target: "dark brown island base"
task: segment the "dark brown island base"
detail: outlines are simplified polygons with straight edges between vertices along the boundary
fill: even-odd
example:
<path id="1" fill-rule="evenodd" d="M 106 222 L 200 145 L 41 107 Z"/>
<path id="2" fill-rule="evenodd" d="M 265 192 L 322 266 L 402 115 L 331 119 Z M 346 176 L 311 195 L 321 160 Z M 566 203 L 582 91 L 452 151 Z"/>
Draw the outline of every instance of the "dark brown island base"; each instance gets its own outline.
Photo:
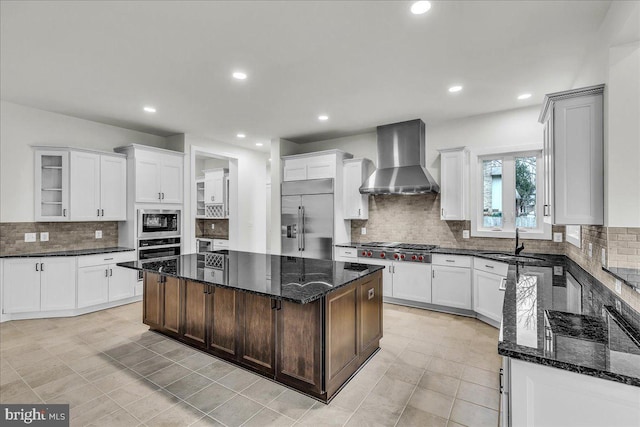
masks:
<path id="1" fill-rule="evenodd" d="M 122 263 L 117 265 L 144 271 L 143 322 L 153 330 L 300 391 L 323 402 L 329 402 L 341 388 L 378 349 L 383 330 L 382 307 L 382 267 L 378 266 L 231 251 L 220 251 L 204 254 L 191 254 L 148 261 Z"/>

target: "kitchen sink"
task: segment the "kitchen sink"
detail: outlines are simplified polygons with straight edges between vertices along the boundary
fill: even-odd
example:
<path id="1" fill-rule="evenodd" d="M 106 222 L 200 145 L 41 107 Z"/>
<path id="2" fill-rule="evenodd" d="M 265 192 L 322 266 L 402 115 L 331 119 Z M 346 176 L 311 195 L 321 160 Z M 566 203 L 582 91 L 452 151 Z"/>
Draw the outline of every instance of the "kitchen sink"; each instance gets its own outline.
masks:
<path id="1" fill-rule="evenodd" d="M 531 256 L 521 255 L 517 255 L 505 253 L 483 253 L 483 255 L 487 255 L 493 257 L 509 262 L 532 262 L 545 261 L 545 259 L 537 257 Z"/>

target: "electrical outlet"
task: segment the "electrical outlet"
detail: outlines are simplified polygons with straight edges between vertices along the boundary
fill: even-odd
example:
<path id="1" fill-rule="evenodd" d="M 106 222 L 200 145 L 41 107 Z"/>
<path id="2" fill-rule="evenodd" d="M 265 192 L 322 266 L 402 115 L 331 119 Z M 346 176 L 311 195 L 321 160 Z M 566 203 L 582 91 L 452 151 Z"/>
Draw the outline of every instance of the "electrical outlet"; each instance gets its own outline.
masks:
<path id="1" fill-rule="evenodd" d="M 554 265 L 553 270 L 554 275 L 558 276 L 562 276 L 563 274 L 563 267 L 561 266 L 555 266 Z"/>
<path id="2" fill-rule="evenodd" d="M 215 225 L 213 222 L 211 225 L 211 230 L 214 230 L 215 229 Z"/>
<path id="3" fill-rule="evenodd" d="M 463 239 L 469 239 L 470 237 L 470 231 L 468 230 L 463 230 Z"/>
<path id="4" fill-rule="evenodd" d="M 621 307 L 621 302 L 618 300 L 615 301 L 616 310 L 621 313 L 622 312 Z"/>
<path id="5" fill-rule="evenodd" d="M 102 230 L 96 230 L 95 233 L 95 238 L 97 239 L 101 239 L 102 237 Z"/>
<path id="6" fill-rule="evenodd" d="M 43 242 L 49 241 L 49 233 L 47 232 L 41 232 L 40 235 L 40 241 Z"/>
<path id="7" fill-rule="evenodd" d="M 593 254 L 593 247 L 592 243 L 589 243 L 588 246 L 588 254 L 589 258 L 592 258 Z"/>
<path id="8" fill-rule="evenodd" d="M 606 250 L 607 249 L 603 248 L 601 250 L 601 262 L 603 266 L 606 266 Z"/>
<path id="9" fill-rule="evenodd" d="M 366 227 L 361 227 L 361 235 L 366 235 L 367 232 Z"/>
<path id="10" fill-rule="evenodd" d="M 36 242 L 36 233 L 25 233 L 24 236 L 24 241 L 27 242 Z"/>
<path id="11" fill-rule="evenodd" d="M 622 290 L 622 285 L 620 280 L 616 279 L 615 282 L 615 289 L 616 293 L 621 294 Z"/>
<path id="12" fill-rule="evenodd" d="M 553 241 L 558 243 L 563 242 L 563 233 L 553 233 Z"/>

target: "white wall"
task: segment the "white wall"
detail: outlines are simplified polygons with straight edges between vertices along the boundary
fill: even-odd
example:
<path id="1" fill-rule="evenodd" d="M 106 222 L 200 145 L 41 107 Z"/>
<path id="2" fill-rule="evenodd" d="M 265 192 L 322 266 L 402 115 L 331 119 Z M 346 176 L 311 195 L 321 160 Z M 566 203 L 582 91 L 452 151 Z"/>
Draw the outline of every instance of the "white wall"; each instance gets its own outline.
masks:
<path id="1" fill-rule="evenodd" d="M 376 132 L 372 131 L 346 137 L 300 144 L 294 144 L 291 146 L 292 152 L 288 154 L 299 154 L 334 149 L 338 149 L 352 154 L 356 158 L 367 158 L 371 160 L 376 164 L 377 162 L 377 143 Z"/>
<path id="2" fill-rule="evenodd" d="M 268 154 L 243 148 L 211 139 L 187 134 L 184 138 L 183 150 L 186 154 L 185 171 L 185 179 L 190 187 L 185 192 L 185 209 L 183 217 L 185 221 L 185 244 L 187 248 L 195 249 L 193 238 L 195 212 L 193 212 L 192 170 L 191 163 L 192 151 L 206 153 L 223 157 L 229 158 L 230 178 L 237 174 L 237 182 L 231 181 L 230 220 L 230 243 L 231 249 L 258 252 L 266 252 L 266 202 L 265 185 L 267 181 L 266 176 L 266 165 Z"/>
<path id="3" fill-rule="evenodd" d="M 605 83 L 604 102 L 605 110 L 604 119 L 605 169 L 605 224 L 614 227 L 640 227 L 640 173 L 637 168 L 640 163 L 640 84 L 640 8 L 640 2 L 613 2 L 595 37 L 582 65 L 575 78 L 573 88 Z"/>
<path id="4" fill-rule="evenodd" d="M 34 155 L 31 145 L 46 145 L 65 146 L 110 151 L 115 147 L 134 143 L 165 148 L 166 138 L 153 135 L 36 109 L 0 100 L 0 222 L 34 222 Z"/>
<path id="5" fill-rule="evenodd" d="M 270 174 L 271 190 L 270 192 L 271 196 L 270 211 L 271 209 L 270 240 L 269 249 L 271 254 L 281 254 L 281 192 L 282 172 L 282 166 L 281 157 L 294 154 L 297 154 L 298 144 L 282 139 L 271 139 L 270 150 L 270 154 L 271 162 L 269 170 Z"/>

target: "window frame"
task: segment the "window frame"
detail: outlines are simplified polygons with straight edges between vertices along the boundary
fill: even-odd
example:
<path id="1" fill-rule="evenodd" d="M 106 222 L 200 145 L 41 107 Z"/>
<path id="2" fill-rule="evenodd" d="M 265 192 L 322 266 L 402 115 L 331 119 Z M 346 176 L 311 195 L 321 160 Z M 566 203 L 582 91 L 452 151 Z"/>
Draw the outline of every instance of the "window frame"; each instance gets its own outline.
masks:
<path id="1" fill-rule="evenodd" d="M 517 157 L 536 157 L 536 207 L 537 229 L 520 228 L 520 238 L 527 239 L 552 240 L 552 226 L 544 221 L 543 210 L 544 168 L 542 148 L 535 145 L 521 149 L 501 150 L 489 150 L 477 153 L 473 155 L 471 179 L 472 204 L 471 213 L 471 236 L 476 237 L 509 238 L 515 238 L 516 215 L 515 210 L 515 162 Z M 502 206 L 503 220 L 501 228 L 489 228 L 483 226 L 483 196 L 482 161 L 492 159 L 502 159 Z"/>

